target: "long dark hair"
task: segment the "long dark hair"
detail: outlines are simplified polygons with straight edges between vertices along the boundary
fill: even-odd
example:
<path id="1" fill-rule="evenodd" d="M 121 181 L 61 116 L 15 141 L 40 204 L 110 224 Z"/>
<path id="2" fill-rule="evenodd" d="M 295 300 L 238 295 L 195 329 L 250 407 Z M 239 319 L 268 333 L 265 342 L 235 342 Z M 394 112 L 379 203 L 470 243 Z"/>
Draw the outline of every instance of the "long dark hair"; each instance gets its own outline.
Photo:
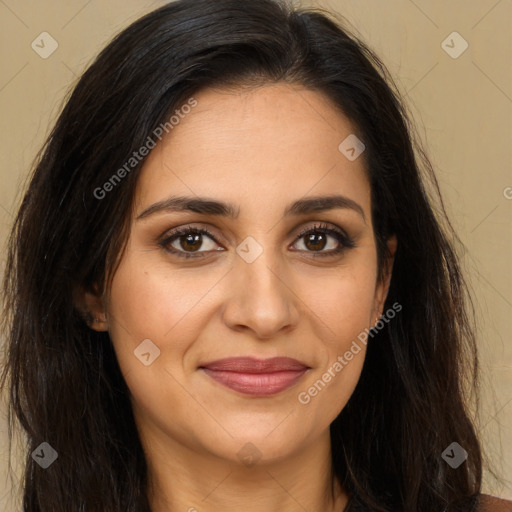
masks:
<path id="1" fill-rule="evenodd" d="M 138 173 L 144 159 L 128 170 L 108 195 L 97 192 L 169 116 L 195 93 L 207 87 L 250 86 L 279 82 L 299 84 L 326 95 L 358 128 L 365 142 L 364 162 L 371 187 L 372 214 L 381 279 L 386 255 L 386 239 L 396 233 L 398 244 L 385 310 L 397 302 L 404 309 L 369 341 L 363 371 L 353 395 L 331 426 L 333 473 L 352 497 L 348 510 L 450 512 L 471 510 L 481 489 L 482 454 L 470 414 L 470 400 L 478 392 L 478 364 L 470 300 L 454 247 L 460 243 L 447 218 L 432 167 L 419 144 L 396 86 L 379 58 L 338 19 L 318 9 L 297 9 L 276 0 L 178 0 L 146 15 L 124 30 L 103 50 L 77 83 L 39 157 L 10 236 L 4 286 L 7 357 L 1 383 L 9 392 L 9 420 L 12 427 L 17 419 L 26 435 L 27 447 L 23 486 L 24 512 L 149 511 L 146 462 L 132 414 L 128 390 L 119 368 L 108 333 L 90 330 L 74 300 L 76 289 L 106 288 L 124 249 Z M 58 452 L 58 462 L 43 471 L 30 455 L 44 441 Z M 441 455 L 454 441 L 464 448 L 469 457 L 457 470 L 450 467 Z"/>

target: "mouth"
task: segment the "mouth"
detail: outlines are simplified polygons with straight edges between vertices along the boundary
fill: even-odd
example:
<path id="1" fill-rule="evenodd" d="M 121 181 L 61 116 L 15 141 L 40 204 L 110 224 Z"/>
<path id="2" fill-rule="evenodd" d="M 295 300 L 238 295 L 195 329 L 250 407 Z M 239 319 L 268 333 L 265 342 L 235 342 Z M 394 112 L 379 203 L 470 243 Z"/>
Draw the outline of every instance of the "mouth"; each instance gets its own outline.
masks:
<path id="1" fill-rule="evenodd" d="M 230 389 L 250 396 L 268 396 L 276 394 L 290 388 L 299 381 L 310 368 L 296 359 L 285 357 L 277 357 L 263 360 L 250 357 L 239 357 L 219 360 L 202 365 L 198 368 L 212 379 Z"/>

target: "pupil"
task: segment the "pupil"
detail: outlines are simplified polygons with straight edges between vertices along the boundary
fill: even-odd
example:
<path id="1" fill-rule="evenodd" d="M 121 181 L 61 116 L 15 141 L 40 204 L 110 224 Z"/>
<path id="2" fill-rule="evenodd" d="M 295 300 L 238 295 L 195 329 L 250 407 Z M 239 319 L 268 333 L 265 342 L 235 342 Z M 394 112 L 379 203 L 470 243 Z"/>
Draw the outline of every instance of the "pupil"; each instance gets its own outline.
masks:
<path id="1" fill-rule="evenodd" d="M 307 247 L 313 250 L 322 250 L 325 246 L 325 237 L 323 233 L 318 233 L 314 234 L 310 234 L 307 238 L 305 243 Z M 201 243 L 201 234 L 189 234 L 185 236 L 185 244 L 181 244 L 183 249 L 189 249 L 196 250 L 200 247 Z"/>
<path id="2" fill-rule="evenodd" d="M 185 246 L 183 243 L 182 246 L 183 249 L 187 249 L 186 245 L 188 244 L 190 248 L 194 250 L 199 248 L 201 244 L 201 235 L 199 234 L 189 234 L 185 236 Z"/>
<path id="3" fill-rule="evenodd" d="M 323 249 L 325 246 L 325 238 L 323 233 L 319 233 L 315 234 L 310 234 L 307 238 L 305 243 L 306 247 L 310 248 L 308 244 L 312 242 L 313 248 L 315 250 Z M 316 243 L 314 242 L 315 238 L 315 237 L 321 239 L 319 243 L 318 239 Z M 320 244 L 320 247 L 317 246 Z"/>

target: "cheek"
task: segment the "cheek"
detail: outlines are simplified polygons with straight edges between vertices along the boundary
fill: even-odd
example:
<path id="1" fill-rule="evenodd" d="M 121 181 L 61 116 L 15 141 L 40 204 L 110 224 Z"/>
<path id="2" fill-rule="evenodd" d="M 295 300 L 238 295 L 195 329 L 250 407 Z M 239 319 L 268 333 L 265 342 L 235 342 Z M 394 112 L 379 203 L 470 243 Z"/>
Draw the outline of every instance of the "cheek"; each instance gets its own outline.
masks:
<path id="1" fill-rule="evenodd" d="M 304 295 L 308 306 L 318 318 L 317 327 L 318 365 L 297 392 L 297 401 L 311 419 L 313 425 L 327 425 L 334 420 L 347 403 L 355 388 L 360 377 L 366 353 L 367 333 L 371 324 L 376 275 L 372 271 L 372 258 L 365 261 L 338 269 L 329 279 L 319 280 L 311 280 L 309 288 L 315 292 Z"/>
<path id="2" fill-rule="evenodd" d="M 185 331 L 195 326 L 189 320 L 189 315 L 204 293 L 196 280 L 194 287 L 168 269 L 163 269 L 161 265 L 148 262 L 136 252 L 127 251 L 113 279 L 109 304 L 109 329 L 119 360 L 129 367 L 134 364 L 133 351 L 144 339 L 149 339 L 161 350 L 161 356 L 166 356 L 170 351 L 175 355 L 186 348 L 180 345 L 180 340 L 189 338 Z M 172 334 L 175 329 L 180 331 L 180 339 L 176 339 Z"/>
<path id="3" fill-rule="evenodd" d="M 173 386 L 169 386 L 169 375 L 164 369 L 170 370 L 177 379 L 181 380 L 186 372 L 187 352 L 200 337 L 232 288 L 237 286 L 236 276 L 226 275 L 226 267 L 196 267 L 176 269 L 164 261 L 148 257 L 147 251 L 132 250 L 129 245 L 113 279 L 108 310 L 111 336 L 120 366 L 128 383 L 135 397 L 139 395 L 147 405 L 163 393 L 170 400 Z M 350 349 L 352 343 L 369 324 L 375 289 L 374 261 L 371 251 L 361 251 L 336 268 L 321 268 L 306 264 L 288 268 L 290 273 L 283 276 L 293 293 L 290 298 L 301 311 L 301 318 L 296 326 L 297 336 L 312 335 L 316 356 L 316 368 L 310 379 L 298 391 L 307 391 L 318 379 L 327 384 L 310 406 L 310 410 L 323 411 L 323 419 L 336 415 L 349 398 L 358 379 L 364 361 L 365 345 L 340 373 L 333 370 L 334 363 Z M 133 352 L 147 338 L 161 350 L 156 364 L 146 368 Z M 321 377 L 330 369 L 334 374 L 328 382 L 329 376 Z M 147 389 L 158 391 L 147 396 Z M 168 382 L 163 390 L 162 382 Z"/>
<path id="4" fill-rule="evenodd" d="M 175 417 L 186 417 L 190 414 L 191 398 L 181 385 L 186 379 L 183 365 L 187 352 L 204 327 L 201 323 L 202 299 L 215 282 L 210 278 L 205 281 L 196 278 L 193 273 L 173 271 L 170 266 L 153 261 L 144 261 L 144 252 L 127 249 L 112 281 L 108 313 L 109 317 L 109 332 L 123 376 L 129 389 L 133 405 L 143 417 L 148 418 L 165 430 L 171 425 L 176 436 L 186 437 L 186 429 L 174 421 Z M 142 354 L 149 353 L 150 364 L 146 366 Z M 147 348 L 139 350 L 142 345 Z"/>
<path id="5" fill-rule="evenodd" d="M 299 410 L 298 414 L 308 425 L 308 430 L 314 433 L 324 430 L 333 422 L 343 409 L 349 400 L 359 380 L 366 352 L 366 346 L 361 343 L 353 345 L 349 343 L 346 351 L 339 350 L 339 354 L 333 354 L 325 366 L 317 369 L 297 392 L 296 398 Z M 347 360 L 345 356 L 347 350 L 351 355 L 351 361 Z"/>
<path id="6" fill-rule="evenodd" d="M 312 275 L 306 279 L 302 280 L 302 288 L 299 293 L 307 306 L 315 313 L 319 320 L 319 325 L 326 336 L 322 336 L 333 350 L 341 351 L 349 340 L 358 335 L 361 331 L 370 326 L 375 294 L 375 274 L 372 270 L 372 262 L 370 257 L 367 261 L 357 260 L 354 257 L 354 261 L 329 273 L 324 270 L 322 274 Z"/>

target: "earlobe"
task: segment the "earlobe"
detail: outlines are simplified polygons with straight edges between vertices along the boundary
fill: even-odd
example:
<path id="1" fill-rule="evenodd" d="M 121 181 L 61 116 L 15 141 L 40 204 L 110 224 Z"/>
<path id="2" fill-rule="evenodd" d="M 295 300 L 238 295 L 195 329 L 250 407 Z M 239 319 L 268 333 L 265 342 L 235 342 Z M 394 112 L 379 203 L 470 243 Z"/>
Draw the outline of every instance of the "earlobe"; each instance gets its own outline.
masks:
<path id="1" fill-rule="evenodd" d="M 108 330 L 108 324 L 103 297 L 100 293 L 97 285 L 94 284 L 93 291 L 87 291 L 81 286 L 75 291 L 75 304 L 81 313 L 84 320 L 90 328 L 96 331 L 101 332 Z"/>
<path id="2" fill-rule="evenodd" d="M 375 323 L 380 319 L 384 312 L 383 311 L 384 306 L 388 293 L 391 280 L 392 272 L 397 245 L 396 235 L 393 235 L 388 238 L 387 244 L 389 253 L 388 258 L 385 264 L 385 270 L 383 280 L 377 284 L 374 309 L 377 313 L 377 317 Z"/>
<path id="3" fill-rule="evenodd" d="M 91 311 L 87 311 L 84 317 L 88 326 L 92 329 L 96 331 L 101 332 L 108 331 L 108 323 L 106 318 L 106 314 L 103 312 L 97 312 L 95 313 Z"/>
<path id="4" fill-rule="evenodd" d="M 388 238 L 387 245 L 389 253 L 389 257 L 387 261 L 386 272 L 386 295 L 389 288 L 395 256 L 396 251 L 397 247 L 397 242 L 396 235 L 394 234 Z"/>

